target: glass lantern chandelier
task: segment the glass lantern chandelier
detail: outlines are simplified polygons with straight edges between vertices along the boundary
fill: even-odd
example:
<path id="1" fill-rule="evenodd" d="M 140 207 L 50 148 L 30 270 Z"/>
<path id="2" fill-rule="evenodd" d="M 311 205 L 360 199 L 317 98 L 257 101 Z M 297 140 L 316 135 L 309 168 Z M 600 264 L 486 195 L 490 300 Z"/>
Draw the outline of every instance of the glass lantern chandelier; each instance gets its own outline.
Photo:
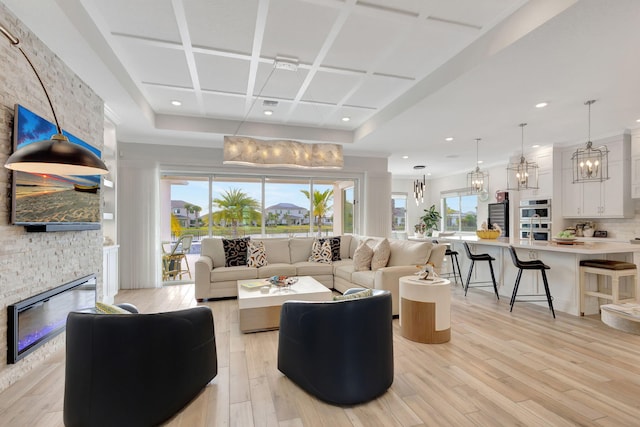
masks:
<path id="1" fill-rule="evenodd" d="M 468 186 L 472 192 L 477 193 L 481 193 L 485 187 L 485 184 L 488 184 L 488 173 L 482 172 L 479 167 L 479 159 L 478 155 L 479 151 L 479 142 L 482 138 L 476 138 L 476 165 L 475 169 L 471 172 L 467 174 L 467 180 Z"/>
<path id="2" fill-rule="evenodd" d="M 609 179 L 608 170 L 608 150 L 606 146 L 601 146 L 595 149 L 590 137 L 591 127 L 591 106 L 596 100 L 589 100 L 584 103 L 588 106 L 588 139 L 585 148 L 578 148 L 574 153 L 572 157 L 573 179 L 573 183 L 600 182 Z"/>
<path id="3" fill-rule="evenodd" d="M 524 156 L 524 128 L 528 123 L 522 123 L 519 125 L 521 128 L 521 155 L 519 163 L 511 163 L 507 168 L 507 189 L 517 191 L 531 189 L 538 189 L 538 174 L 539 168 L 536 162 L 527 162 Z"/>

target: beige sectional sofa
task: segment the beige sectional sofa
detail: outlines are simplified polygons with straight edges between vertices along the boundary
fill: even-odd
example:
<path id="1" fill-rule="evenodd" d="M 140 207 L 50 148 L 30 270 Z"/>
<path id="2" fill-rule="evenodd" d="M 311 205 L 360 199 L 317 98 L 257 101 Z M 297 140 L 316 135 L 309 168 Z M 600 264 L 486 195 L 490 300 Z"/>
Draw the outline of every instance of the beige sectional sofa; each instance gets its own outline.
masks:
<path id="1" fill-rule="evenodd" d="M 372 248 L 383 238 L 346 235 L 340 237 L 340 255 L 341 259 L 330 264 L 308 261 L 311 254 L 314 238 L 251 238 L 253 242 L 263 242 L 268 264 L 259 268 L 244 266 L 225 267 L 225 254 L 221 238 L 203 238 L 201 246 L 201 255 L 195 263 L 195 297 L 199 302 L 206 299 L 237 296 L 237 280 L 267 278 L 276 275 L 299 276 L 311 276 L 329 288 L 342 292 L 353 287 L 364 287 L 374 289 L 387 289 L 393 294 L 393 314 L 398 315 L 399 293 L 399 278 L 417 272 L 416 266 L 430 261 L 439 272 L 447 246 L 425 242 L 389 239 L 391 253 L 386 266 L 376 270 L 355 271 L 353 257 L 358 244 L 364 240 Z"/>

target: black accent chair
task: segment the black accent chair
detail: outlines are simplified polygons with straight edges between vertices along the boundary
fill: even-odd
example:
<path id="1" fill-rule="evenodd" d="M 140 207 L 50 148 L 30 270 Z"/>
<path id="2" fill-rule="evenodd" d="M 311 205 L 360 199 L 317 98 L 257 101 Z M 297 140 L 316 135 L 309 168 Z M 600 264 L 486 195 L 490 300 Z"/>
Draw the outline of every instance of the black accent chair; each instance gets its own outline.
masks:
<path id="1" fill-rule="evenodd" d="M 300 301 L 286 301 L 281 309 L 278 355 L 278 369 L 300 387 L 312 395 L 326 402 L 339 405 L 353 405 L 369 401 L 383 394 L 391 386 L 394 376 L 392 324 L 392 294 L 385 290 L 373 290 L 373 296 L 349 300 L 322 302 Z M 349 289 L 346 295 L 362 289 Z"/>
<path id="2" fill-rule="evenodd" d="M 158 425 L 178 412 L 199 393 L 217 374 L 217 356 L 212 311 L 207 307 L 197 307 L 173 312 L 149 314 L 100 314 L 73 312 L 68 315 L 66 330 L 66 361 L 63 423 L 68 427 L 133 426 L 137 427 Z M 123 307 L 131 312 L 131 307 Z"/>
<path id="3" fill-rule="evenodd" d="M 487 253 L 477 254 L 472 253 L 469 246 L 467 242 L 463 242 L 464 247 L 471 264 L 469 269 L 465 286 L 465 297 L 469 288 L 470 287 L 489 287 L 492 285 L 479 285 L 482 283 L 492 283 L 493 288 L 496 296 L 499 301 L 499 296 L 493 266 L 491 262 L 496 260 L 491 255 Z M 476 261 L 488 261 L 491 275 L 491 282 L 487 281 L 480 281 L 470 282 L 471 276 Z M 474 286 L 470 286 L 470 284 L 477 284 Z"/>
<path id="4" fill-rule="evenodd" d="M 552 299 L 546 274 L 546 270 L 551 268 L 540 260 L 521 261 L 518 257 L 515 248 L 510 245 L 509 248 L 513 263 L 519 269 L 517 275 L 510 303 L 510 312 L 511 312 L 516 301 L 517 294 L 523 270 L 540 270 L 544 284 L 546 300 L 554 318 L 555 318 L 555 312 L 553 306 Z M 543 295 L 534 294 L 534 295 L 529 294 L 527 295 L 519 295 L 522 297 L 538 297 Z M 545 301 L 540 299 L 527 299 L 528 302 L 539 301 Z"/>

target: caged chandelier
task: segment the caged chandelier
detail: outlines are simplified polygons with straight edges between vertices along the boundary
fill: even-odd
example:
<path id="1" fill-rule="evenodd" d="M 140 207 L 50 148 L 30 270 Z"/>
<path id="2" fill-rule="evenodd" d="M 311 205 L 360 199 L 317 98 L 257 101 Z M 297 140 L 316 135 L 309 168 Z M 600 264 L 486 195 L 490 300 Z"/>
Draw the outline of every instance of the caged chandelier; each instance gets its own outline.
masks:
<path id="1" fill-rule="evenodd" d="M 467 180 L 468 186 L 472 192 L 480 193 L 484 190 L 485 186 L 485 181 L 488 181 L 488 173 L 482 172 L 478 166 L 479 162 L 478 158 L 479 148 L 479 142 L 482 138 L 476 138 L 476 165 L 475 169 L 471 172 L 467 174 Z"/>
<path id="2" fill-rule="evenodd" d="M 536 162 L 527 162 L 524 155 L 524 128 L 528 123 L 522 123 L 519 125 L 521 128 L 521 155 L 519 163 L 510 163 L 507 169 L 507 189 L 517 191 L 531 189 L 538 189 L 538 172 L 539 168 Z"/>
<path id="3" fill-rule="evenodd" d="M 608 172 L 608 150 L 606 146 L 601 146 L 595 149 L 591 140 L 591 106 L 596 100 L 589 100 L 584 103 L 588 106 L 588 139 L 585 148 L 578 148 L 574 153 L 572 157 L 573 179 L 573 183 L 596 182 L 600 182 L 609 179 Z"/>

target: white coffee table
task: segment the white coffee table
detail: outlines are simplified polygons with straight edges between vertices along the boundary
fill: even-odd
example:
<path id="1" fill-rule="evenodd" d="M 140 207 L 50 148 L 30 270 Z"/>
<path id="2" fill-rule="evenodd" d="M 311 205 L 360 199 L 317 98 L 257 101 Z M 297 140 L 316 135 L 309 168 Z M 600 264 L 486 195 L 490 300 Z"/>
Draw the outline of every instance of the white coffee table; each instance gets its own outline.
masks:
<path id="1" fill-rule="evenodd" d="M 266 287 L 270 283 L 265 279 L 240 280 L 237 282 L 238 292 L 239 318 L 241 332 L 252 332 L 277 329 L 279 328 L 281 306 L 286 300 L 329 301 L 333 298 L 332 291 L 310 276 L 299 276 L 297 282 L 288 289 L 271 286 L 267 293 L 263 293 L 260 287 L 249 289 L 242 284 L 255 284 L 262 281 Z"/>

